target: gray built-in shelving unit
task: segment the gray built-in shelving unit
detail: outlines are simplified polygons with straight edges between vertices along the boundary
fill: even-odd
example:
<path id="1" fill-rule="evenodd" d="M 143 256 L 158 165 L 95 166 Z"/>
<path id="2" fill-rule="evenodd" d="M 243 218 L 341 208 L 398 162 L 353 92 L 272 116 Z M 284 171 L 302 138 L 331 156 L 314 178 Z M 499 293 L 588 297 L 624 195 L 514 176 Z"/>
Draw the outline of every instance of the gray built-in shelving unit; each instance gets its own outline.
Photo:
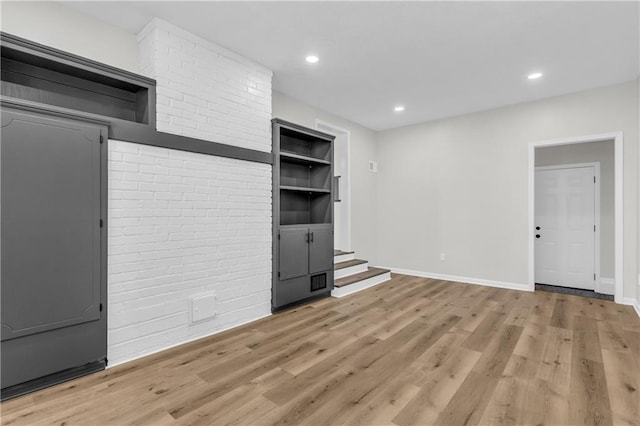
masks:
<path id="1" fill-rule="evenodd" d="M 333 287 L 333 163 L 333 136 L 275 118 L 272 123 L 274 160 L 273 177 L 273 267 L 272 310 L 278 310 L 314 298 L 329 295 Z"/>
<path id="2" fill-rule="evenodd" d="M 110 139 L 261 163 L 272 164 L 273 154 L 215 142 L 159 132 L 155 127 L 155 103 L 156 84 L 154 80 L 43 45 L 0 31 L 0 140 L 0 175 L 1 233 L 0 278 L 2 292 L 0 311 L 0 401 L 103 369 L 107 364 L 107 206 L 107 148 Z"/>

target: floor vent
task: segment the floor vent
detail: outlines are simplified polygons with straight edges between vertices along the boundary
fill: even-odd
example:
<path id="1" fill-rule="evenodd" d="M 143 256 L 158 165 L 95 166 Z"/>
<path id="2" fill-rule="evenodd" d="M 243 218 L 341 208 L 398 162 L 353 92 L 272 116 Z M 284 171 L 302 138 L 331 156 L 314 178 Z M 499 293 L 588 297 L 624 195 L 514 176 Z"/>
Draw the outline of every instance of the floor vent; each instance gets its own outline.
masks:
<path id="1" fill-rule="evenodd" d="M 328 274 L 324 273 L 323 274 L 319 274 L 317 275 L 311 276 L 311 291 L 314 291 L 326 288 L 327 286 L 327 275 Z"/>

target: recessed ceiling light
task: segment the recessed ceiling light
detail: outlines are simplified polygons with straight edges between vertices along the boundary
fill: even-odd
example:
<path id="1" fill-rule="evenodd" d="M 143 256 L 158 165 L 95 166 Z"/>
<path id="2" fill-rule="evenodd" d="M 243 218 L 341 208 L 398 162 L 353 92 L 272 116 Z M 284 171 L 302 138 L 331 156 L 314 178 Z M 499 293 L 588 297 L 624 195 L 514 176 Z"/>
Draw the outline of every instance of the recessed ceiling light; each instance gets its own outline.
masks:
<path id="1" fill-rule="evenodd" d="M 312 55 L 310 55 L 305 58 L 305 60 L 309 63 L 317 63 L 319 60 L 318 56 Z"/>
<path id="2" fill-rule="evenodd" d="M 538 79 L 544 75 L 540 72 L 536 72 L 529 75 L 528 74 L 528 79 L 533 80 Z"/>
<path id="3" fill-rule="evenodd" d="M 404 111 L 405 107 L 403 106 L 397 106 L 393 108 L 395 112 L 400 112 Z"/>

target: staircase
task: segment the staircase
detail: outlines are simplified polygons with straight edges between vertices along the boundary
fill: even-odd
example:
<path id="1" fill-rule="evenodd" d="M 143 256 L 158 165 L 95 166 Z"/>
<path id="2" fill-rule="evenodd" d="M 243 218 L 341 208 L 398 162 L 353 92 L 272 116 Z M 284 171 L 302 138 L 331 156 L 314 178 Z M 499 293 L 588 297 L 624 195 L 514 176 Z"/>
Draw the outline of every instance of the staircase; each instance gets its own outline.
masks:
<path id="1" fill-rule="evenodd" d="M 368 266 L 368 262 L 365 260 L 355 259 L 355 252 L 347 252 L 336 250 L 334 252 L 334 288 L 331 293 L 332 296 L 338 298 L 346 296 L 376 285 L 391 279 L 390 270 L 371 267 Z"/>

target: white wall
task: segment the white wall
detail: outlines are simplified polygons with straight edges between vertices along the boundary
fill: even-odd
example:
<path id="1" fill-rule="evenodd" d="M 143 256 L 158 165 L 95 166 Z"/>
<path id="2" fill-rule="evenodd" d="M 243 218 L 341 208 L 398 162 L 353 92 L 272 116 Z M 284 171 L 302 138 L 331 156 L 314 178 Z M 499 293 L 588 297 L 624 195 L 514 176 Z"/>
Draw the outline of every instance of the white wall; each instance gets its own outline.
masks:
<path id="1" fill-rule="evenodd" d="M 530 142 L 618 131 L 624 131 L 624 234 L 624 281 L 624 297 L 636 297 L 638 246 L 638 82 L 634 82 L 427 123 L 382 132 L 377 136 L 380 162 L 377 229 L 379 263 L 392 267 L 523 285 L 527 284 L 528 260 L 527 150 Z M 440 253 L 446 253 L 446 261 L 439 261 Z"/>
<path id="2" fill-rule="evenodd" d="M 638 272 L 636 294 L 636 298 L 635 307 L 636 311 L 640 316 L 640 235 L 639 233 L 638 239 L 638 254 L 637 265 Z M 640 116 L 640 60 L 638 66 L 638 75 L 637 86 L 638 92 L 637 103 L 638 113 Z M 640 172 L 638 178 L 638 201 L 639 205 L 638 208 L 640 212 Z M 640 232 L 640 213 L 638 216 L 638 228 L 639 232 Z M 638 20 L 640 23 L 640 8 L 638 8 Z M 639 118 L 638 127 L 638 131 L 640 135 L 640 120 Z M 638 37 L 640 40 L 640 27 L 638 33 Z M 638 162 L 640 165 L 640 156 Z M 639 156 L 640 154 L 640 148 L 639 150 Z"/>
<path id="3" fill-rule="evenodd" d="M 638 214 L 638 228 L 639 232 L 638 241 L 638 253 L 637 266 L 638 272 L 636 292 L 636 296 L 635 309 L 640 317 L 640 214 Z M 638 114 L 640 117 L 640 62 L 639 64 L 639 77 L 636 83 L 638 87 L 637 108 Z M 638 174 L 638 208 L 640 213 L 640 171 Z M 640 135 L 640 118 L 638 121 L 638 132 Z M 640 149 L 638 149 L 639 158 L 638 159 L 638 163 L 640 166 Z M 640 20 L 640 7 L 639 9 L 639 22 Z"/>
<path id="4" fill-rule="evenodd" d="M 117 27 L 102 22 L 92 17 L 83 14 L 62 4 L 53 2 L 2 1 L 1 8 L 1 30 L 5 32 L 49 46 L 133 72 L 138 72 L 138 47 L 135 35 Z"/>
<path id="5" fill-rule="evenodd" d="M 243 57 L 159 19 L 153 19 L 138 35 L 139 44 L 140 72 L 156 80 L 157 86 L 157 129 L 162 132 L 171 133 L 253 149 L 271 152 L 271 71 Z"/>
<path id="6" fill-rule="evenodd" d="M 272 97 L 272 116 L 315 129 L 315 120 L 319 119 L 350 131 L 350 144 L 351 156 L 350 171 L 351 175 L 352 247 L 358 257 L 367 260 L 373 265 L 377 265 L 376 249 L 377 231 L 377 224 L 375 218 L 375 210 L 377 203 L 377 185 L 378 173 L 368 172 L 368 160 L 378 161 L 375 142 L 375 132 L 369 129 L 294 99 L 281 93 L 274 91 Z"/>
<path id="7" fill-rule="evenodd" d="M 108 358 L 112 365 L 244 323 L 271 314 L 271 165 L 262 164 L 110 140 L 109 145 L 108 336 Z M 191 298 L 204 295 L 216 295 L 215 316 L 198 322 L 191 321 Z"/>
<path id="8" fill-rule="evenodd" d="M 563 165 L 570 164 L 596 162 L 600 162 L 600 277 L 607 279 L 614 279 L 614 223 L 615 200 L 614 185 L 614 141 L 610 140 L 597 142 L 537 148 L 535 152 L 535 166 Z"/>
<path id="9" fill-rule="evenodd" d="M 272 208 L 272 165 L 262 164 L 110 140 L 109 211 L 109 281 L 108 359 L 115 364 L 229 328 L 271 314 Z M 170 24 L 154 19 L 139 35 L 141 70 L 157 80 L 158 130 L 264 151 L 271 152 L 271 71 Z M 191 305 L 193 297 L 215 295 L 215 316 L 199 321 L 193 321 Z"/>

